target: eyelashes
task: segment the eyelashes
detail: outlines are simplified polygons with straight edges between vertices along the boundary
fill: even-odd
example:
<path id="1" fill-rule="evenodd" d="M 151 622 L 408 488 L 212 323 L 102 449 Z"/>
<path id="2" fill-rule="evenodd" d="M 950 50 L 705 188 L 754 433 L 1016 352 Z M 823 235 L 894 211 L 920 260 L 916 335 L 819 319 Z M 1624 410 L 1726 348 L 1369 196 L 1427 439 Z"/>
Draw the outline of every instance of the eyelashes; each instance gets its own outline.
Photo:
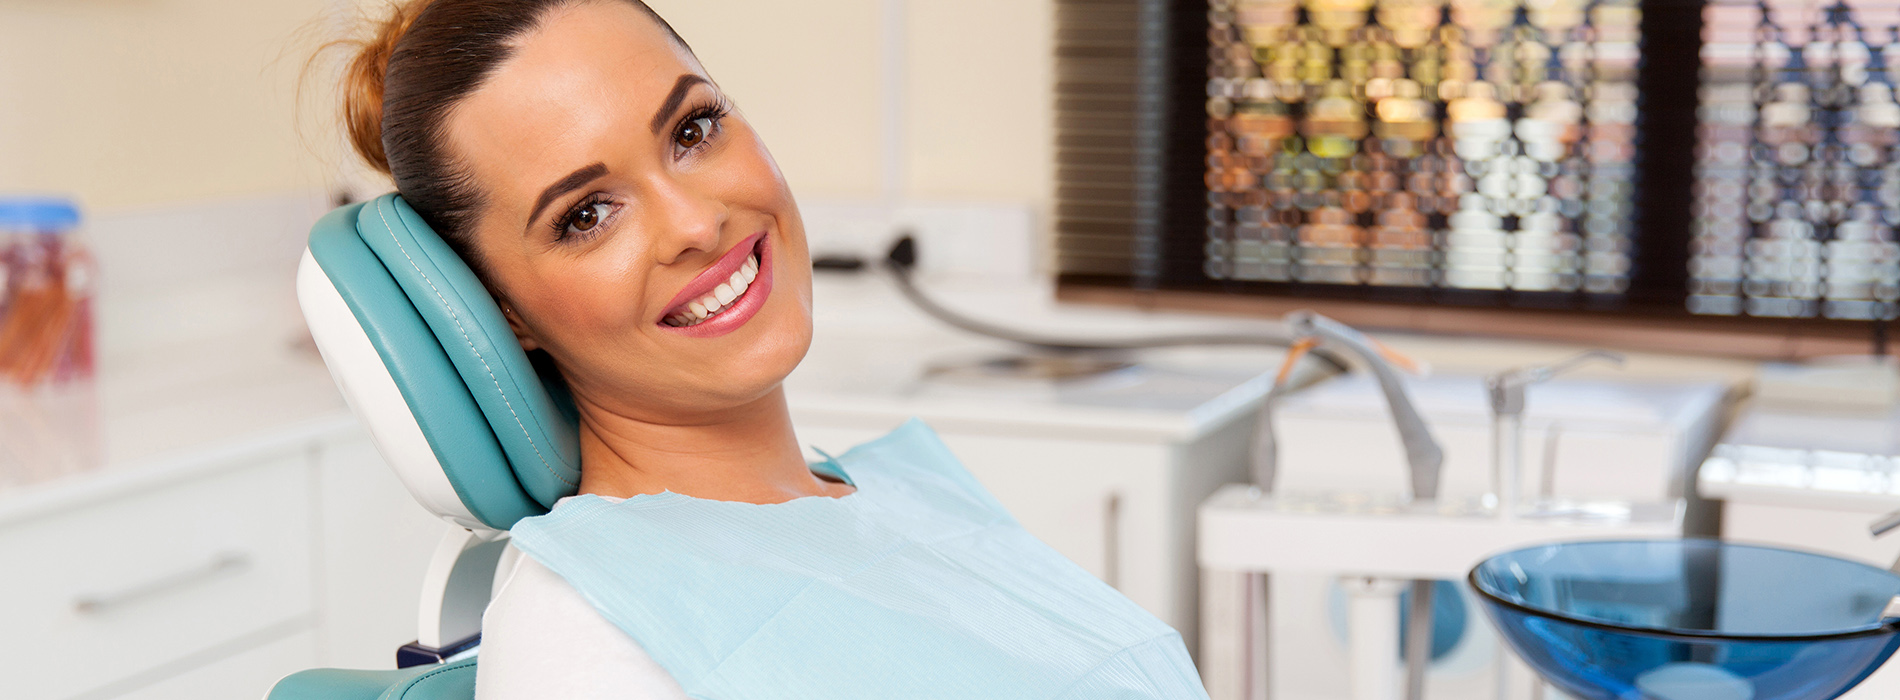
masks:
<path id="1" fill-rule="evenodd" d="M 553 222 L 556 242 L 563 242 L 578 238 L 585 238 L 604 228 L 618 210 L 618 206 L 612 203 L 604 194 L 594 193 L 580 201 Z"/>
<path id="2" fill-rule="evenodd" d="M 674 143 L 687 151 L 699 148 L 712 141 L 720 134 L 723 121 L 731 112 L 731 107 L 728 101 L 721 95 L 692 109 L 676 123 L 673 132 Z"/>
<path id="3" fill-rule="evenodd" d="M 675 123 L 671 136 L 675 160 L 708 147 L 723 133 L 722 121 L 731 114 L 731 105 L 723 95 L 719 95 L 691 109 Z M 569 208 L 550 224 L 556 243 L 568 243 L 589 238 L 605 229 L 622 207 L 605 194 L 596 192 L 587 196 Z"/>

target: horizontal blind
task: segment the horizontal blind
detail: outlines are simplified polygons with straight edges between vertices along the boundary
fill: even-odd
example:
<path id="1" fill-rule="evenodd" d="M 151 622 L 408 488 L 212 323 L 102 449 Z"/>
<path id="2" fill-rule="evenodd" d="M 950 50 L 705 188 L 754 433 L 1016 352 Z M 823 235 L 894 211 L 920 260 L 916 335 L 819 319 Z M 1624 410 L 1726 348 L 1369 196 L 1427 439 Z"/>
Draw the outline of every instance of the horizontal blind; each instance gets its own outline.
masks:
<path id="1" fill-rule="evenodd" d="M 1160 235 L 1160 125 L 1168 105 L 1159 83 L 1167 61 L 1164 32 L 1167 22 L 1165 3 L 1158 0 L 1056 0 L 1056 132 L 1057 186 L 1055 207 L 1056 259 L 1058 274 L 1121 277 L 1151 277 Z"/>

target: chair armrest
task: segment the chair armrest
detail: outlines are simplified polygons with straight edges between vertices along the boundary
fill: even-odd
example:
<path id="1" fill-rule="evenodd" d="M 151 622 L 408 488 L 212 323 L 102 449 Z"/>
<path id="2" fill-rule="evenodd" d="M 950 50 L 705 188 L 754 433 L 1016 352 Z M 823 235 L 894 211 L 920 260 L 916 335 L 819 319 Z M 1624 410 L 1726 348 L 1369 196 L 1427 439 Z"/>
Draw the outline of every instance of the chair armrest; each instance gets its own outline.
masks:
<path id="1" fill-rule="evenodd" d="M 417 645 L 430 649 L 447 649 L 480 634 L 482 616 L 491 598 L 500 565 L 508 543 L 507 532 L 474 531 L 452 526 L 445 532 L 434 553 L 423 582 L 419 611 Z"/>

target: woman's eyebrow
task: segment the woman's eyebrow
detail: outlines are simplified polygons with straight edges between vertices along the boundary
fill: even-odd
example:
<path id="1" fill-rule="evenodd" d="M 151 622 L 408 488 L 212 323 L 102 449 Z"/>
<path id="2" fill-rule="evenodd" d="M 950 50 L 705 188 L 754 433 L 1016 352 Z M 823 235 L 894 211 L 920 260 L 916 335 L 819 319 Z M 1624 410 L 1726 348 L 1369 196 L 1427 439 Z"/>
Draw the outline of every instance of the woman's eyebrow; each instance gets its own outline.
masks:
<path id="1" fill-rule="evenodd" d="M 542 192 L 536 202 L 529 219 L 530 226 L 537 219 L 542 211 L 556 198 L 568 192 L 578 188 L 606 174 L 609 168 L 603 163 L 597 162 L 577 170 L 551 185 Z"/>
<path id="2" fill-rule="evenodd" d="M 673 87 L 652 119 L 650 127 L 653 133 L 658 134 L 667 123 L 668 119 L 686 97 L 692 87 L 699 84 L 711 84 L 707 79 L 695 74 L 683 74 L 676 81 Z"/>

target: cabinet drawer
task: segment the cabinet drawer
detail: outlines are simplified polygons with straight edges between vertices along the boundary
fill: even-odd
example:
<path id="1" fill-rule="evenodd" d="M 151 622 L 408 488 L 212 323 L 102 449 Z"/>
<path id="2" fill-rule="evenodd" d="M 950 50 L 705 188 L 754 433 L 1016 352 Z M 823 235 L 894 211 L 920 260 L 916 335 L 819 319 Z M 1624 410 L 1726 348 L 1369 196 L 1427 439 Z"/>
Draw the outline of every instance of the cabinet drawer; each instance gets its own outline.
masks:
<path id="1" fill-rule="evenodd" d="M 311 614 L 309 455 L 304 450 L 280 450 L 190 479 L 60 513 L 12 523 L 0 529 L 0 657 L 8 698 L 65 698 L 172 665 L 184 665 L 248 633 Z"/>
<path id="2" fill-rule="evenodd" d="M 138 689 L 122 696 L 118 700 L 254 700 L 265 697 L 275 683 L 290 674 L 317 666 L 315 631 L 305 631 L 290 636 L 254 646 L 247 650 Z"/>

